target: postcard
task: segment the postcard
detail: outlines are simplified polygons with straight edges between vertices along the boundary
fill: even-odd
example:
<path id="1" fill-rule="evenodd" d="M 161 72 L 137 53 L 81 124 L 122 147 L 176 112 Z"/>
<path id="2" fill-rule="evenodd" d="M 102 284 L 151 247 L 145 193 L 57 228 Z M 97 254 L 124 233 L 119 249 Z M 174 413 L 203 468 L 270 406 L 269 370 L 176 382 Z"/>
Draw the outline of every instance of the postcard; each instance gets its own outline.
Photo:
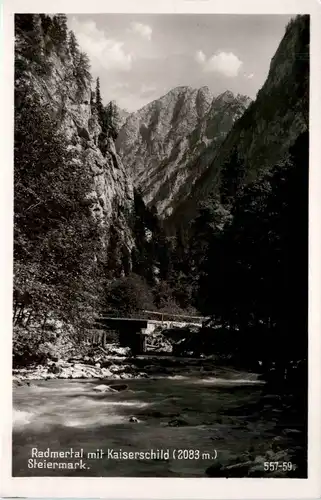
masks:
<path id="1" fill-rule="evenodd" d="M 317 2 L 233 2 L 189 1 L 161 2 L 37 2 L 5 2 L 3 10 L 4 64 L 3 218 L 6 235 L 2 251 L 3 275 L 3 438 L 2 471 L 3 496 L 137 498 L 308 498 L 318 497 L 320 457 L 320 253 L 320 104 L 321 72 L 319 46 L 321 5 Z"/>

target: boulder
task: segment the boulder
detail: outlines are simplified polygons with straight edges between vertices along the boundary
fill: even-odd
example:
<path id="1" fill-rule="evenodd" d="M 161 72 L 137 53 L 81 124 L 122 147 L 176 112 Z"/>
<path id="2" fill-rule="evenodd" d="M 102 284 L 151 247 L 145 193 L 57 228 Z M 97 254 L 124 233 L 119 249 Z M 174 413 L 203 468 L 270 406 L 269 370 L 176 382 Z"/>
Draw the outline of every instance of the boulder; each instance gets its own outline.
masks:
<path id="1" fill-rule="evenodd" d="M 234 478 L 238 478 L 247 477 L 250 469 L 253 464 L 253 461 L 248 461 L 244 462 L 240 462 L 235 464 L 224 466 L 218 462 L 216 462 L 206 469 L 205 474 L 209 477 L 219 477 Z"/>
<path id="2" fill-rule="evenodd" d="M 24 385 L 22 381 L 23 380 L 15 379 L 13 381 L 13 386 L 15 387 L 22 386 Z"/>
<path id="3" fill-rule="evenodd" d="M 131 416 L 129 420 L 129 422 L 135 423 L 139 423 L 140 421 L 139 419 L 134 416 Z"/>
<path id="4" fill-rule="evenodd" d="M 116 392 L 116 390 L 111 387 L 107 385 L 102 384 L 97 386 L 92 390 L 103 393 L 104 392 Z"/>
<path id="5" fill-rule="evenodd" d="M 112 376 L 112 372 L 107 368 L 102 368 L 101 372 L 104 377 L 108 377 Z"/>
<path id="6" fill-rule="evenodd" d="M 124 391 L 128 389 L 128 385 L 126 384 L 111 384 L 113 385 L 108 386 L 112 389 L 119 392 Z"/>
<path id="7" fill-rule="evenodd" d="M 60 374 L 62 371 L 62 366 L 56 363 L 52 363 L 48 368 L 48 373 L 55 374 Z"/>
<path id="8" fill-rule="evenodd" d="M 240 462 L 236 464 L 230 465 L 223 468 L 223 472 L 225 473 L 226 477 L 236 478 L 240 478 L 248 476 L 250 469 L 253 465 L 253 461 L 248 461 L 244 462 Z"/>
<path id="9" fill-rule="evenodd" d="M 110 366 L 109 365 L 109 369 L 114 375 L 114 373 L 118 373 L 122 371 L 122 367 L 114 364 Z"/>

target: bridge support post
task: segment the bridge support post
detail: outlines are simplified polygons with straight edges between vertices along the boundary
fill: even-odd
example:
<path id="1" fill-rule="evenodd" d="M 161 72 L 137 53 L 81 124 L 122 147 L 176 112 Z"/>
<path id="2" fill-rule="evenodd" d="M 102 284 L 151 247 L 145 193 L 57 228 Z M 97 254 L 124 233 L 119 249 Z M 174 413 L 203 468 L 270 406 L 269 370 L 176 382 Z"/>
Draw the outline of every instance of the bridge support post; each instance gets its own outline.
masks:
<path id="1" fill-rule="evenodd" d="M 144 327 L 140 332 L 140 341 L 141 353 L 144 353 L 146 349 L 146 330 Z"/>

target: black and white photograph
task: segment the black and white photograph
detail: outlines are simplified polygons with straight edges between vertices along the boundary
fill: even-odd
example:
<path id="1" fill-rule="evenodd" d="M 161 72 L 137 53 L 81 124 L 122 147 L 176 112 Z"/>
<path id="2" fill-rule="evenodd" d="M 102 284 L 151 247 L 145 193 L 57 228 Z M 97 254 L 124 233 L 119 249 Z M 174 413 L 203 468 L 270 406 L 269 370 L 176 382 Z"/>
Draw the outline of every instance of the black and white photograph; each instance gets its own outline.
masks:
<path id="1" fill-rule="evenodd" d="M 12 476 L 59 478 L 239 478 L 308 479 L 308 288 L 310 20 L 309 14 L 93 13 L 14 13 L 14 111 L 12 361 Z"/>

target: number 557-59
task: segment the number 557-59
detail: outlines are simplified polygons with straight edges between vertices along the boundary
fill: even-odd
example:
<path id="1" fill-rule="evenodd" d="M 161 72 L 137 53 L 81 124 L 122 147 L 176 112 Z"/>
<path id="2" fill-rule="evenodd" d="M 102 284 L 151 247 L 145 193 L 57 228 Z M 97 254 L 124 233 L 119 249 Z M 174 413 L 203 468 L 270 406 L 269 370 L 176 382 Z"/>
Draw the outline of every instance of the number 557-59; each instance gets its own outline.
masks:
<path id="1" fill-rule="evenodd" d="M 293 464 L 290 462 L 264 462 L 264 470 L 267 471 L 275 471 L 279 470 L 284 471 L 284 472 L 293 470 Z"/>

